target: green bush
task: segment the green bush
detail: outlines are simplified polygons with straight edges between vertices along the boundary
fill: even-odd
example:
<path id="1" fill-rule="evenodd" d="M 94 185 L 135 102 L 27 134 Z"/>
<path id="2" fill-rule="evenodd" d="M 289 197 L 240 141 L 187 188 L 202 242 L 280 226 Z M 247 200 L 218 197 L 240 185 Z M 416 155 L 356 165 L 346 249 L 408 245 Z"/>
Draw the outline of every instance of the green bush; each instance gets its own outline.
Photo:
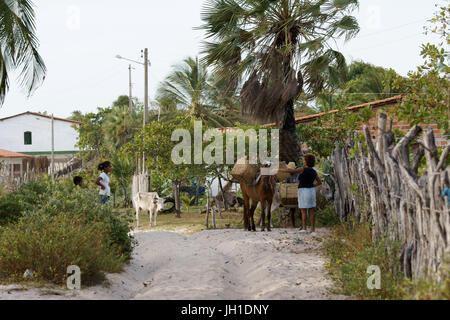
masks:
<path id="1" fill-rule="evenodd" d="M 123 261 L 122 255 L 111 249 L 107 233 L 105 232 L 102 224 L 98 222 L 88 222 L 80 216 L 64 214 L 52 216 L 44 215 L 25 216 L 16 224 L 10 224 L 0 230 L 0 278 L 7 280 L 21 281 L 25 270 L 30 269 L 34 272 L 33 280 L 44 280 L 59 284 L 64 284 L 67 276 L 67 267 L 71 265 L 78 265 L 81 270 L 82 283 L 90 283 L 101 278 L 103 272 L 118 272 Z"/>
<path id="2" fill-rule="evenodd" d="M 98 198 L 98 190 L 87 188 L 75 188 L 72 184 L 62 183 L 55 183 L 52 189 L 51 197 L 37 208 L 26 211 L 25 215 L 52 216 L 63 215 L 83 217 L 89 223 L 100 223 L 111 241 L 111 245 L 119 249 L 126 259 L 130 259 L 133 245 L 132 239 L 128 234 L 131 230 L 130 224 L 131 220 L 131 215 L 125 215 L 115 211 L 109 206 L 100 204 Z"/>
<path id="3" fill-rule="evenodd" d="M 133 238 L 128 234 L 131 230 L 131 216 L 128 211 L 126 214 L 114 211 L 110 206 L 99 205 L 98 190 L 94 187 L 80 188 L 74 186 L 70 179 L 65 179 L 54 182 L 47 178 L 41 178 L 23 185 L 18 191 L 0 198 L 0 226 L 5 226 L 0 230 L 1 234 L 0 248 L 1 256 L 0 268 L 3 278 L 16 277 L 28 269 L 38 272 L 39 278 L 56 282 L 60 282 L 65 271 L 67 260 L 75 261 L 77 253 L 84 265 L 73 263 L 81 267 L 87 280 L 99 274 L 100 270 L 105 271 L 117 270 L 117 266 L 130 259 L 134 243 Z M 84 250 L 88 250 L 91 245 L 95 254 L 99 255 L 100 259 L 95 259 Z M 60 259 L 49 253 L 53 249 L 61 255 Z M 35 259 L 42 267 L 32 263 Z M 21 239 L 20 234 L 27 235 Z M 8 250 L 13 253 L 7 255 Z M 92 235 L 98 232 L 98 236 Z M 97 243 L 101 240 L 101 246 Z"/>
<path id="4" fill-rule="evenodd" d="M 0 226 L 3 225 L 7 225 L 5 224 L 17 222 L 24 210 L 23 205 L 19 202 L 17 201 L 16 197 L 12 196 L 4 196 L 0 198 Z"/>
<path id="5" fill-rule="evenodd" d="M 3 194 L 0 198 L 0 226 L 9 223 L 14 223 L 21 217 L 26 210 L 32 210 L 41 203 L 45 202 L 49 198 L 51 185 L 48 179 L 44 177 L 42 177 L 24 184 L 16 191 L 10 194 Z"/>

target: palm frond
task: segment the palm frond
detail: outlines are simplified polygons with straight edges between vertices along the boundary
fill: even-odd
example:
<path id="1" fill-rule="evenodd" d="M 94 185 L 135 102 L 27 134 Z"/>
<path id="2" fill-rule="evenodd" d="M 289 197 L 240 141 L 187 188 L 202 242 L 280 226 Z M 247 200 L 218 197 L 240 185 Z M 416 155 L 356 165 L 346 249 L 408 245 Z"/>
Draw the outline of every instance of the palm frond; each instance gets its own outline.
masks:
<path id="1" fill-rule="evenodd" d="M 15 69 L 19 69 L 19 82 L 22 87 L 26 88 L 28 95 L 32 94 L 45 78 L 46 68 L 42 58 L 37 51 L 39 44 L 35 34 L 35 22 L 34 9 L 31 1 L 27 0 L 0 0 L 0 49 L 1 53 L 0 62 L 0 106 L 3 102 L 8 88 L 8 76 L 9 72 Z"/>

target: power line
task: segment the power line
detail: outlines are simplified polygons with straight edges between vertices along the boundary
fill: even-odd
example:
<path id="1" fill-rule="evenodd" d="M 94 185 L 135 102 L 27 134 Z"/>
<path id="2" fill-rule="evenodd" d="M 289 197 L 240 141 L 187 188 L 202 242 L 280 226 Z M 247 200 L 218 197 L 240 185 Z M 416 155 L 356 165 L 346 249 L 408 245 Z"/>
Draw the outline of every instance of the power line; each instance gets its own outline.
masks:
<path id="1" fill-rule="evenodd" d="M 422 17 L 422 19 L 411 22 L 393 27 L 388 29 L 383 30 L 376 32 L 371 33 L 359 36 L 358 35 L 358 39 L 363 38 L 369 37 L 375 35 L 379 35 L 377 34 L 383 33 L 394 30 L 399 29 L 405 26 L 411 25 L 420 22 L 428 21 L 430 18 L 423 19 Z"/>
<path id="2" fill-rule="evenodd" d="M 355 52 L 367 50 L 382 47 L 391 44 L 396 43 L 413 38 L 418 36 L 419 35 L 423 35 L 422 31 L 421 33 L 416 33 L 416 34 L 405 37 L 391 41 L 387 42 L 381 43 L 377 45 L 364 48 L 361 49 L 351 50 L 352 53 Z"/>

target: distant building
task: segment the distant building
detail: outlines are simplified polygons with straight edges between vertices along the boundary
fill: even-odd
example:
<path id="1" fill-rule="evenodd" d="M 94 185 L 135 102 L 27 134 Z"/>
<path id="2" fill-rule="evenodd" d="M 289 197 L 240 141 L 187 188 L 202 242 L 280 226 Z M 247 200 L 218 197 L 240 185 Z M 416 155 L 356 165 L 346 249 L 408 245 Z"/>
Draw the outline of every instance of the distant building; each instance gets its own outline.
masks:
<path id="1" fill-rule="evenodd" d="M 0 119 L 0 148 L 29 155 L 41 155 L 50 156 L 52 148 L 51 133 L 51 116 L 32 112 L 23 113 Z M 83 124 L 80 122 L 62 118 L 54 117 L 54 154 L 66 156 L 76 154 L 79 150 L 76 146 L 78 133 L 73 126 Z"/>
<path id="2" fill-rule="evenodd" d="M 25 154 L 13 152 L 8 150 L 0 149 L 0 179 L 5 176 L 13 178 L 18 175 L 22 179 L 25 169 L 23 165 L 24 160 L 28 160 L 33 157 Z"/>

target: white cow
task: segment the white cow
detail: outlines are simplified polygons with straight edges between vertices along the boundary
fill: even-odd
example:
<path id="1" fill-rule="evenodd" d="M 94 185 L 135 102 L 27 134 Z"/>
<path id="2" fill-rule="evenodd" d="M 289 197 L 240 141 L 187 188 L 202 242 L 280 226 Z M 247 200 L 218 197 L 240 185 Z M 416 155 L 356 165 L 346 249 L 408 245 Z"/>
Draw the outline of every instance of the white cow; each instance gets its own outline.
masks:
<path id="1" fill-rule="evenodd" d="M 157 213 L 164 208 L 164 199 L 159 197 L 156 192 L 138 192 L 133 198 L 133 202 L 136 212 L 137 227 L 139 227 L 139 210 L 148 211 L 150 220 L 150 226 L 152 226 L 152 219 L 154 213 L 154 225 L 157 226 Z"/>

